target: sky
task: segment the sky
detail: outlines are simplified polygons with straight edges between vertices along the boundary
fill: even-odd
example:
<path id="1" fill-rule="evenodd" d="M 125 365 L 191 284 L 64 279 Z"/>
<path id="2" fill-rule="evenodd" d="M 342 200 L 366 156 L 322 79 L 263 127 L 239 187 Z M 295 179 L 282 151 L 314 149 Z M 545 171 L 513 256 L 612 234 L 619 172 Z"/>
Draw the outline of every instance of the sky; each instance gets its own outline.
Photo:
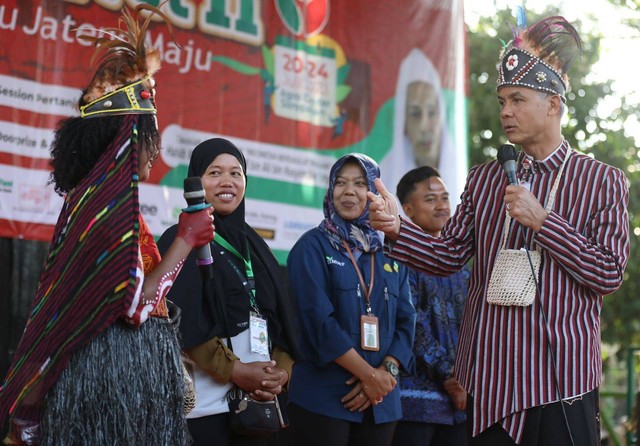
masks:
<path id="1" fill-rule="evenodd" d="M 614 88 L 627 95 L 632 94 L 640 104 L 640 90 L 637 79 L 637 71 L 632 69 L 624 69 L 631 55 L 637 55 L 640 44 L 640 33 L 626 29 L 620 22 L 622 18 L 619 11 L 606 0 L 537 0 L 524 3 L 526 9 L 538 12 L 544 9 L 545 5 L 552 3 L 558 5 L 562 15 L 570 21 L 580 18 L 585 27 L 596 27 L 603 33 L 601 56 L 600 61 L 594 67 L 594 75 L 603 78 L 615 80 Z M 515 0 L 464 0 L 465 20 L 471 25 L 476 22 L 478 16 L 489 15 L 496 9 L 514 8 L 523 2 Z M 629 17 L 633 15 L 626 10 L 625 15 Z M 640 10 L 634 16 L 640 19 Z"/>

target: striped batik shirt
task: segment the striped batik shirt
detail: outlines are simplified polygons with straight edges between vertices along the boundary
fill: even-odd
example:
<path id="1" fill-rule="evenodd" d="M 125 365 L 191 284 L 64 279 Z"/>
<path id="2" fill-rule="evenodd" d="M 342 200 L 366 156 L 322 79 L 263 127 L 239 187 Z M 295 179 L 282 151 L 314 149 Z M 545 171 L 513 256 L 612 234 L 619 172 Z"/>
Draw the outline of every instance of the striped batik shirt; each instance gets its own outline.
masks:
<path id="1" fill-rule="evenodd" d="M 531 250 L 541 248 L 542 260 L 539 277 L 541 293 L 531 307 L 510 307 L 491 305 L 486 302 L 486 292 L 493 265 L 500 249 L 505 221 L 504 190 L 508 183 L 501 166 L 495 161 L 472 168 L 455 214 L 446 225 L 439 239 L 428 235 L 403 218 L 397 242 L 385 248 L 391 257 L 428 274 L 447 275 L 455 272 L 473 258 L 469 295 L 462 324 L 455 368 L 457 378 L 473 398 L 473 436 L 477 435 L 498 421 L 518 444 L 522 438 L 526 409 L 583 394 L 597 388 L 601 378 L 600 316 L 602 296 L 614 292 L 621 284 L 629 252 L 628 221 L 628 182 L 622 171 L 573 151 L 567 161 L 552 209 L 539 232 L 524 228 L 513 219 L 506 248 L 520 249 L 525 245 Z M 528 182 L 531 191 L 544 206 L 569 147 L 565 140 L 546 160 L 529 162 Z M 525 174 L 522 164 L 525 154 L 521 153 L 518 160 L 518 176 Z M 558 377 L 556 382 L 550 349 L 554 352 Z M 546 313 L 546 323 L 540 308 Z"/>

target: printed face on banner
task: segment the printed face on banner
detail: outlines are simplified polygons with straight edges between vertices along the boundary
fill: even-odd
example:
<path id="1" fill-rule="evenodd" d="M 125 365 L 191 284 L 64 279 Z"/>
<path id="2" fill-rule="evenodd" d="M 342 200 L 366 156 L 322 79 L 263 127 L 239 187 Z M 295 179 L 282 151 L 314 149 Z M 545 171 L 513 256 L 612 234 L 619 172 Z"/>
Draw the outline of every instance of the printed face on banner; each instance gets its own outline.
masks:
<path id="1" fill-rule="evenodd" d="M 439 105 L 438 93 L 432 84 L 420 81 L 410 83 L 407 87 L 405 122 L 405 132 L 412 146 L 417 166 L 425 165 L 437 168 L 438 162 L 441 138 L 441 119 Z"/>

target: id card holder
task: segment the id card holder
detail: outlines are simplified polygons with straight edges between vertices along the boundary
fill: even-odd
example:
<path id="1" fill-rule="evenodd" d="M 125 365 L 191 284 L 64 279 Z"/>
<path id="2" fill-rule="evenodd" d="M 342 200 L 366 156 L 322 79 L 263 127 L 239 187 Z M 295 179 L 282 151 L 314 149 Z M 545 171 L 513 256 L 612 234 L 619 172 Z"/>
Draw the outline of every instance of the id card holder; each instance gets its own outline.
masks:
<path id="1" fill-rule="evenodd" d="M 249 326 L 250 330 L 250 336 L 251 352 L 269 356 L 269 342 L 267 326 L 267 320 L 260 315 L 254 312 L 250 312 L 250 322 Z"/>
<path id="2" fill-rule="evenodd" d="M 379 351 L 379 329 L 378 318 L 375 316 L 361 315 L 361 349 L 369 351 Z"/>

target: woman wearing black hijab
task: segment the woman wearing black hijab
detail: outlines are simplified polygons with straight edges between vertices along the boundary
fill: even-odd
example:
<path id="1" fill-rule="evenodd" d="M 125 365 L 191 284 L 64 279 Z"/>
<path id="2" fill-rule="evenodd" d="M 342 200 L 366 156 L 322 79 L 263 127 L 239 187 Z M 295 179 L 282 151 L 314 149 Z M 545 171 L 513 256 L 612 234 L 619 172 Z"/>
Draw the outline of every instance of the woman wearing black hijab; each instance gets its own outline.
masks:
<path id="1" fill-rule="evenodd" d="M 246 162 L 244 156 L 229 140 L 214 138 L 203 142 L 194 149 L 190 160 L 188 177 L 201 177 L 206 200 L 213 205 L 216 236 L 211 244 L 214 278 L 203 283 L 194 252 L 186 261 L 182 271 L 167 297 L 182 309 L 182 317 L 180 327 L 183 349 L 196 364 L 194 375 L 196 394 L 196 406 L 188 415 L 189 428 L 194 440 L 193 446 L 210 445 L 266 444 L 267 438 L 242 437 L 231 432 L 228 415 L 229 408 L 225 396 L 234 384 L 251 394 L 256 399 L 269 400 L 281 392 L 289 380 L 296 351 L 292 343 L 296 338 L 293 334 L 293 312 L 279 265 L 265 242 L 245 221 Z M 164 233 L 158 242 L 160 252 L 169 245 L 176 235 L 177 227 L 173 226 Z M 267 323 L 268 341 L 258 335 L 265 319 Z M 227 338 L 231 339 L 232 351 L 227 345 Z M 224 318 L 219 310 L 223 304 Z"/>

